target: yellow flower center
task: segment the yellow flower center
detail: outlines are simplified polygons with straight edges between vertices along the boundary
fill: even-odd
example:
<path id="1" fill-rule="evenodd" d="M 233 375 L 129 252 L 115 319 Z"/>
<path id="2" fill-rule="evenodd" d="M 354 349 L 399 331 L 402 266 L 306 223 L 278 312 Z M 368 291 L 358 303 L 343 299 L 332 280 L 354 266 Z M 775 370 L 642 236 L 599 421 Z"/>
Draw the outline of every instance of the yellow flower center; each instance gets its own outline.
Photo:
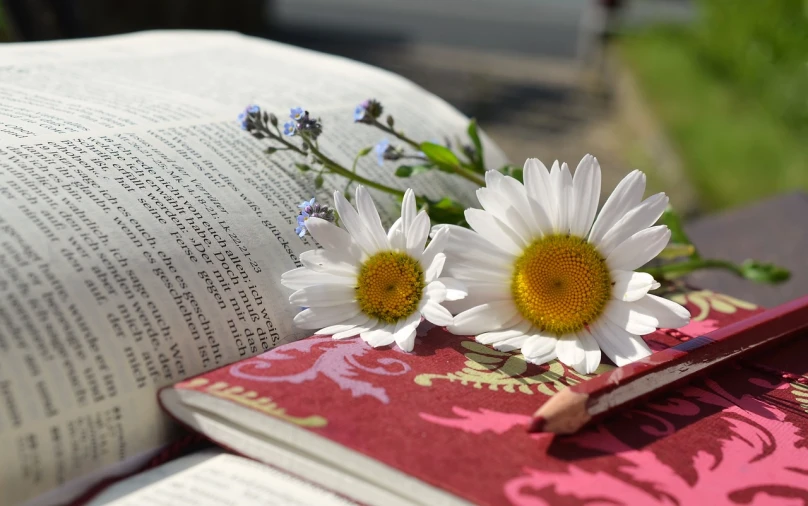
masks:
<path id="1" fill-rule="evenodd" d="M 522 316 L 538 328 L 559 335 L 581 330 L 601 315 L 611 295 L 612 285 L 609 270 L 603 257 L 592 244 L 579 237 L 560 235 L 552 235 L 534 241 L 515 262 L 511 283 L 513 299 Z"/>
<path id="2" fill-rule="evenodd" d="M 386 323 L 394 323 L 410 315 L 416 311 L 421 300 L 426 282 L 423 270 L 419 262 L 405 253 L 396 251 L 384 251 L 375 254 L 366 260 L 361 267 L 357 278 L 356 299 L 363 313 Z"/>

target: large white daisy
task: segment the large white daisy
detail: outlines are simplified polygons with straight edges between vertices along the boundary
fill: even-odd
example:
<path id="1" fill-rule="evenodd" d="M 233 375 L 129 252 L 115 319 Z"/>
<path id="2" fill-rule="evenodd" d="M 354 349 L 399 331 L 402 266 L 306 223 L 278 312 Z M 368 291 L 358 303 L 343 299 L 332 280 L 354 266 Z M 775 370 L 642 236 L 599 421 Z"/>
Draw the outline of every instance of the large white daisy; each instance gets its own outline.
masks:
<path id="1" fill-rule="evenodd" d="M 596 158 L 585 155 L 572 176 L 566 164 L 555 162 L 550 171 L 537 159 L 528 159 L 524 167 L 524 184 L 492 170 L 486 174 L 486 186 L 476 193 L 483 209 L 468 209 L 465 217 L 473 230 L 450 226 L 451 236 L 447 249 L 447 273 L 466 284 L 468 297 L 448 307 L 457 313 L 449 330 L 455 334 L 474 335 L 478 341 L 501 350 L 521 349 L 526 360 L 540 365 L 556 358 L 581 373 L 590 374 L 600 365 L 602 351 L 619 366 L 651 354 L 650 349 L 639 336 L 654 332 L 658 327 L 677 328 L 688 323 L 690 314 L 681 306 L 647 292 L 659 286 L 651 275 L 634 271 L 658 255 L 667 244 L 671 233 L 666 226 L 654 226 L 669 201 L 663 192 L 641 201 L 645 188 L 645 175 L 636 170 L 623 179 L 608 199 L 596 219 L 602 175 Z"/>
<path id="2" fill-rule="evenodd" d="M 296 291 L 289 297 L 290 304 L 306 308 L 293 318 L 297 326 L 306 329 L 317 329 L 316 334 L 332 335 L 336 339 L 358 336 L 375 347 L 397 343 L 405 352 L 413 349 L 417 328 L 423 317 L 435 325 L 444 326 L 452 322 L 451 313 L 440 304 L 446 300 L 457 300 L 467 295 L 464 286 L 452 278 L 440 277 L 446 258 L 443 250 L 448 240 L 449 230 L 436 233 L 425 249 L 430 227 L 429 217 L 423 210 L 416 215 L 416 202 L 412 190 L 407 190 L 402 203 L 401 216 L 386 234 L 377 210 L 367 190 L 360 186 L 356 191 L 357 210 L 338 192 L 334 193 L 335 206 L 344 229 L 320 218 L 312 217 L 306 220 L 305 225 L 310 234 L 323 248 L 305 252 L 299 256 L 304 266 L 282 274 L 282 284 Z"/>

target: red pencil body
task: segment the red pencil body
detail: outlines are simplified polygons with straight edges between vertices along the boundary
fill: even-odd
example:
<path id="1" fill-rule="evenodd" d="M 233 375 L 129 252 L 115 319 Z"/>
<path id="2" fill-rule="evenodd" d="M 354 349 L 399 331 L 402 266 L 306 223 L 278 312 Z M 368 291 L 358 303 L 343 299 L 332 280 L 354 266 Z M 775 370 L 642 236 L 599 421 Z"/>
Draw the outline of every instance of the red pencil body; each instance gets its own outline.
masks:
<path id="1" fill-rule="evenodd" d="M 808 329 L 808 295 L 785 304 L 657 353 L 566 389 L 542 406 L 536 413 L 536 418 L 543 422 L 533 424 L 534 429 L 565 433 L 573 432 L 593 419 L 601 417 L 619 408 L 623 408 L 706 373 L 746 354 L 779 343 Z M 562 427 L 558 431 L 552 427 Z"/>

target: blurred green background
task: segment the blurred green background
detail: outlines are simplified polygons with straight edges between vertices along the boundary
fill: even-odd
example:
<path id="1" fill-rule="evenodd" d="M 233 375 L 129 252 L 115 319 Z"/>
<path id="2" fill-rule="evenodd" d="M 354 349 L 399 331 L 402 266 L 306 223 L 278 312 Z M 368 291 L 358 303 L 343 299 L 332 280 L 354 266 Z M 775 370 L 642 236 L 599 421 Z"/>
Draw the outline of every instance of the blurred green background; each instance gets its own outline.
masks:
<path id="1" fill-rule="evenodd" d="M 788 190 L 808 189 L 808 0 L 699 0 L 695 20 L 688 24 L 660 25 L 625 31 L 618 41 L 619 55 L 636 77 L 643 93 L 667 132 L 682 159 L 685 172 L 697 191 L 703 210 L 714 210 L 735 206 Z"/>

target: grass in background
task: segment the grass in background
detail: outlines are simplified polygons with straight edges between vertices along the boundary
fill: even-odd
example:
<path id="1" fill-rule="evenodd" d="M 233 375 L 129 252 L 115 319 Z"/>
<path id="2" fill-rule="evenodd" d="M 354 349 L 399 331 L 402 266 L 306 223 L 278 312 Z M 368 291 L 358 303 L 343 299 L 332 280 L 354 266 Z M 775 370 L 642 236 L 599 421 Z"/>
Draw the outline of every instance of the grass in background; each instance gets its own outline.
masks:
<path id="1" fill-rule="evenodd" d="M 625 36 L 619 46 L 622 57 L 634 73 L 645 96 L 678 150 L 688 175 L 699 193 L 704 210 L 715 210 L 739 205 L 781 192 L 797 189 L 808 190 L 808 128 L 801 128 L 800 112 L 788 107 L 791 114 L 786 114 L 781 102 L 784 97 L 775 90 L 765 89 L 770 81 L 743 81 L 735 73 L 725 72 L 727 65 L 717 66 L 713 60 L 705 57 L 699 32 L 691 27 L 659 27 Z M 748 63 L 741 54 L 740 62 Z"/>

